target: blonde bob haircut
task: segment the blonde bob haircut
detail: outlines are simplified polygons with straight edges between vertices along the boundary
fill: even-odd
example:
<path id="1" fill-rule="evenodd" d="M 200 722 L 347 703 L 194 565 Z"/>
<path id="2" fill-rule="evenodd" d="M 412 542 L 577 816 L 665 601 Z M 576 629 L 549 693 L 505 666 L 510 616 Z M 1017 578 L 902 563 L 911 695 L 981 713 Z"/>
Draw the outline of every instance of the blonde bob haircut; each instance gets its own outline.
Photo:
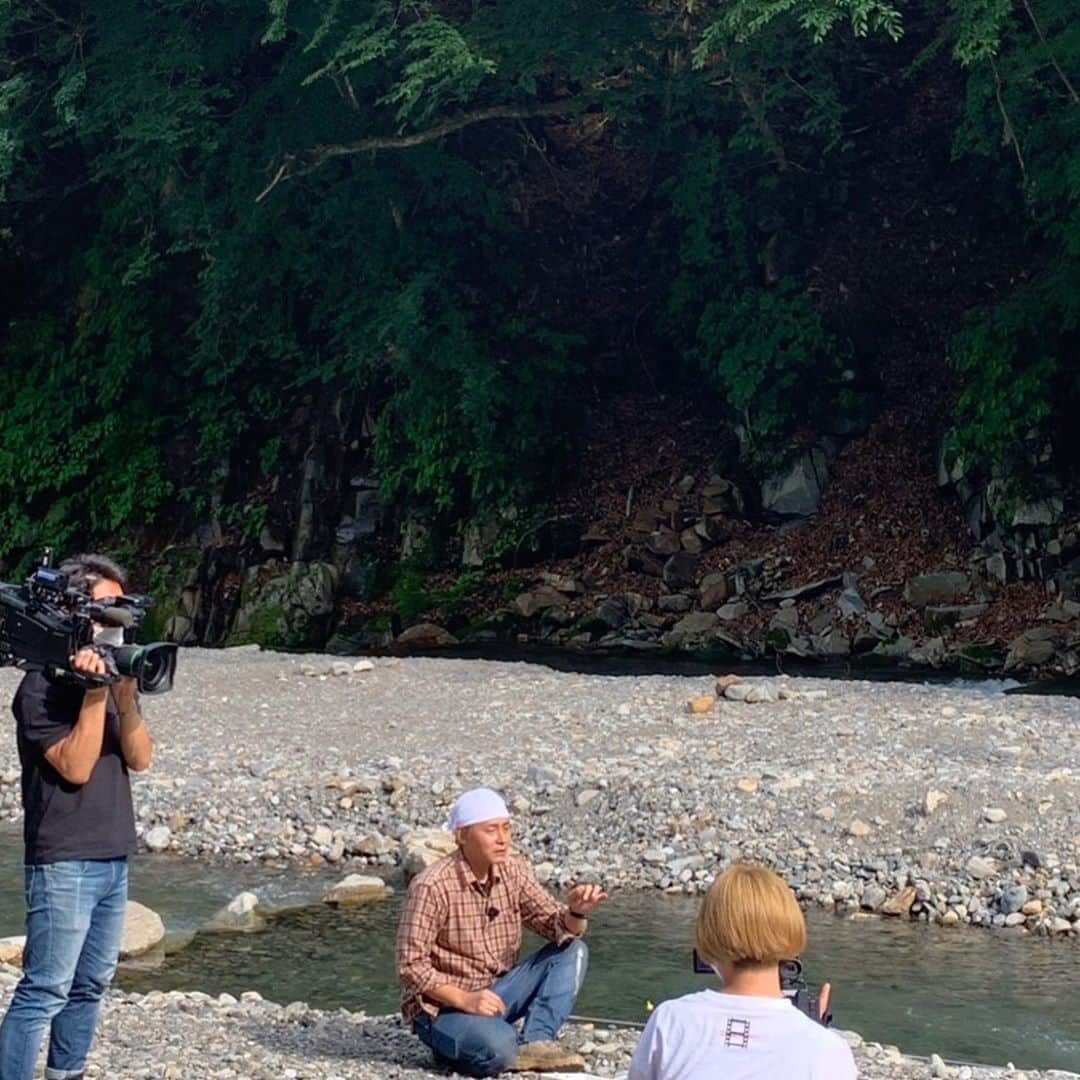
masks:
<path id="1" fill-rule="evenodd" d="M 725 962 L 736 967 L 767 967 L 798 956 L 804 949 L 806 941 L 805 920 L 792 891 L 779 875 L 764 866 L 749 862 L 739 862 L 725 869 L 712 884 L 700 908 L 696 928 L 696 947 L 701 958 L 714 967 Z"/>

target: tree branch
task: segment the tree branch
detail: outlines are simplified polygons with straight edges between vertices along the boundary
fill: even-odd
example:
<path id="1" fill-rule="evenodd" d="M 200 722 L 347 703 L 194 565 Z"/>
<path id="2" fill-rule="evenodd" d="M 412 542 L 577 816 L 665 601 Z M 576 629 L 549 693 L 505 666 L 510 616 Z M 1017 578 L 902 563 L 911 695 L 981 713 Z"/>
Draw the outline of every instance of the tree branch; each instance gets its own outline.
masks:
<path id="1" fill-rule="evenodd" d="M 1024 6 L 1039 38 L 1046 51 L 1052 65 L 1067 89 L 1074 104 L 1080 104 L 1080 97 L 1069 79 L 1058 62 L 1051 49 L 1044 32 L 1036 16 L 1029 0 L 1023 0 Z"/>
<path id="2" fill-rule="evenodd" d="M 1003 87 L 999 72 L 994 58 L 990 56 L 989 61 L 994 75 L 996 100 L 1003 120 L 1005 137 L 1006 141 L 1012 143 L 1016 154 L 1021 172 L 1025 182 L 1027 178 L 1026 169 L 1020 146 L 1010 117 L 1005 105 L 1002 91 Z"/>
<path id="3" fill-rule="evenodd" d="M 348 143 L 324 144 L 313 147 L 298 155 L 286 155 L 272 181 L 256 198 L 256 203 L 265 199 L 275 187 L 286 180 L 311 173 L 327 162 L 338 158 L 385 150 L 407 149 L 434 141 L 475 124 L 504 119 L 521 120 L 544 116 L 561 115 L 577 111 L 594 100 L 591 96 L 581 96 L 530 106 L 497 105 L 457 114 L 426 130 L 402 135 L 374 136 Z"/>

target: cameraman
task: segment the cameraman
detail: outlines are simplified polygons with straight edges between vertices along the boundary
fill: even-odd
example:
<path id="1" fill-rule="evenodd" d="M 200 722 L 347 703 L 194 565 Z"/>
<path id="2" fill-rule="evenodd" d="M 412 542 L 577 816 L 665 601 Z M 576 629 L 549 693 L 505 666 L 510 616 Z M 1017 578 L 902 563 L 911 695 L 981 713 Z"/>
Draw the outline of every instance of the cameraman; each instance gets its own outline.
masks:
<path id="1" fill-rule="evenodd" d="M 85 689 L 67 679 L 35 671 L 24 675 L 14 699 L 24 812 L 26 924 L 23 972 L 0 1028 L 0 1076 L 5 1080 L 31 1080 L 45 1028 L 51 1029 L 45 1080 L 77 1080 L 82 1077 L 103 994 L 113 976 L 117 963 L 127 899 L 127 858 L 136 840 L 128 770 L 142 771 L 151 764 L 152 744 L 142 720 L 134 679 L 124 678 L 109 687 Z M 72 588 L 87 592 L 94 601 L 124 595 L 124 571 L 102 555 L 81 555 L 61 566 Z M 106 666 L 96 649 L 84 648 L 71 658 L 71 669 L 81 675 L 104 675 Z M 95 642 L 119 645 L 123 631 L 95 624 Z"/>
<path id="2" fill-rule="evenodd" d="M 811 1019 L 783 996 L 778 963 L 796 958 L 806 944 L 805 920 L 791 890 L 775 872 L 754 863 L 735 863 L 714 880 L 699 912 L 696 936 L 697 952 L 723 980 L 720 991 L 706 989 L 662 1004 L 652 1013 L 632 1058 L 627 1080 L 816 1080 L 856 1080 L 857 1074 L 852 1053 L 844 1038 Z M 828 984 L 822 988 L 819 1006 L 822 1017 L 828 1012 Z"/>

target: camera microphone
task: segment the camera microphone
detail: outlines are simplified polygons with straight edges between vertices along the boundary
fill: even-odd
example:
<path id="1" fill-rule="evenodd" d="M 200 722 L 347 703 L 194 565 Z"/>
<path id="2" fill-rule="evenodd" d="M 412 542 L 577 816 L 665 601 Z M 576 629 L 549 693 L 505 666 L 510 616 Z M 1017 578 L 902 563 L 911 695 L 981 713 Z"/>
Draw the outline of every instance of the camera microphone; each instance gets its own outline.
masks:
<path id="1" fill-rule="evenodd" d="M 134 615 L 128 608 L 111 605 L 94 604 L 91 608 L 92 618 L 103 625 L 113 626 L 128 629 L 134 624 Z"/>

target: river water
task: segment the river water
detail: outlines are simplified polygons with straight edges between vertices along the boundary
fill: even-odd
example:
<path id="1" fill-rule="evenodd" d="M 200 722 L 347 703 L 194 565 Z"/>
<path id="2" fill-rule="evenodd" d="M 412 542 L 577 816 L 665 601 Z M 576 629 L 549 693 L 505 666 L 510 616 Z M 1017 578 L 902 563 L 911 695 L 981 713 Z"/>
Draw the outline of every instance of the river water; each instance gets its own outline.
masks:
<path id="1" fill-rule="evenodd" d="M 812 910 L 808 915 L 810 943 L 804 961 L 810 982 L 833 981 L 836 1024 L 913 1053 L 939 1053 L 947 1058 L 1030 1067 L 1080 1069 L 1080 949 L 1075 941 L 1035 938 L 1013 932 L 954 930 L 890 921 L 855 921 Z M 401 899 L 353 910 L 332 910 L 316 902 L 332 879 L 322 876 L 230 866 L 217 867 L 164 857 L 139 856 L 132 865 L 132 896 L 162 914 L 169 934 L 170 952 L 159 966 L 122 968 L 117 982 L 126 989 L 197 989 L 213 994 L 254 989 L 275 1002 L 302 1000 L 316 1007 L 393 1012 L 398 996 L 393 970 L 393 938 Z M 647 1004 L 699 988 L 709 981 L 691 972 L 690 953 L 697 901 L 654 894 L 618 894 L 598 911 L 588 936 L 591 952 L 590 970 L 576 1009 L 578 1014 L 629 1021 L 644 1021 Z M 252 887 L 269 907 L 296 907 L 273 918 L 264 932 L 250 935 L 190 934 L 234 894 Z M 22 897 L 19 837 L 6 828 L 0 836 L 0 935 L 21 933 Z"/>

